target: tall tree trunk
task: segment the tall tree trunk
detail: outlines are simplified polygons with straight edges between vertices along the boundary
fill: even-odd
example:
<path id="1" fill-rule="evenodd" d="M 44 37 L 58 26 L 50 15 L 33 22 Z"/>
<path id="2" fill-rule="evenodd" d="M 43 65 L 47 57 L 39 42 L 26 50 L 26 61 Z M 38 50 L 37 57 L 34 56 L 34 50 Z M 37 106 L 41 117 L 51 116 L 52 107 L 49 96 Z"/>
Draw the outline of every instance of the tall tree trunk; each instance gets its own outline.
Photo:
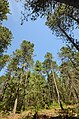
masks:
<path id="1" fill-rule="evenodd" d="M 60 99 L 60 96 L 59 91 L 57 86 L 56 79 L 54 71 L 52 71 L 53 78 L 56 90 L 58 98 L 58 102 L 62 110 L 64 109 Z"/>
<path id="2" fill-rule="evenodd" d="M 72 44 L 76 49 L 77 50 L 79 51 L 79 44 L 75 43 L 73 38 L 68 35 L 65 31 L 65 30 L 60 27 L 62 26 L 58 26 L 63 34 L 65 35 L 70 43 L 72 43 Z"/>
<path id="3" fill-rule="evenodd" d="M 71 82 L 71 86 L 70 93 L 71 91 L 73 95 L 75 100 L 78 102 L 79 98 L 79 95 L 74 82 L 75 78 L 74 80 L 68 71 L 67 72 L 68 76 L 68 80 Z"/>
<path id="4" fill-rule="evenodd" d="M 26 89 L 28 76 L 28 71 L 26 71 L 26 73 L 24 81 L 24 85 L 23 98 L 23 103 L 22 101 L 23 106 L 23 110 L 25 110 L 25 105 L 26 101 L 25 97 L 26 93 Z"/>
<path id="5" fill-rule="evenodd" d="M 15 116 L 17 105 L 19 97 L 19 84 L 18 86 L 17 95 L 15 101 L 13 111 L 13 119 L 15 119 Z M 20 84 L 22 81 L 22 74 L 20 74 Z"/>
<path id="6" fill-rule="evenodd" d="M 15 100 L 13 111 L 13 119 L 15 119 L 15 115 L 17 106 L 17 97 Z"/>
<path id="7" fill-rule="evenodd" d="M 58 103 L 60 103 L 60 98 L 59 91 L 57 85 L 55 75 L 53 70 L 52 72 L 53 78 L 56 90 L 58 98 Z"/>
<path id="8" fill-rule="evenodd" d="M 73 20 L 77 22 L 78 25 L 79 23 L 79 19 L 77 19 L 72 15 L 70 15 L 68 14 L 69 17 L 73 19 Z"/>
<path id="9" fill-rule="evenodd" d="M 50 96 L 50 103 L 53 104 L 53 90 L 52 81 L 49 74 L 48 73 L 47 71 L 47 77 L 49 86 Z"/>

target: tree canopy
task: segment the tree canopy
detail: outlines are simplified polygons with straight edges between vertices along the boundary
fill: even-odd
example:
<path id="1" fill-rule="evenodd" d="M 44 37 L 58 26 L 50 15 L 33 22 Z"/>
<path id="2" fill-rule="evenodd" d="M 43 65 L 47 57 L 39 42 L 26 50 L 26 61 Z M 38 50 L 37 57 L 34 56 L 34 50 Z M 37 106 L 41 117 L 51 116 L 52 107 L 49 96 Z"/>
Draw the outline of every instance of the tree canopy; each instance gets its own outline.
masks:
<path id="1" fill-rule="evenodd" d="M 8 60 L 8 55 L 4 55 L 4 53 L 8 48 L 9 45 L 11 45 L 12 35 L 12 33 L 9 29 L 2 25 L 3 20 L 7 20 L 8 18 L 7 19 L 7 14 L 10 13 L 9 4 L 8 0 L 3 0 L 5 1 L 1 0 L 0 1 L 0 70 L 3 68 Z"/>
<path id="2" fill-rule="evenodd" d="M 70 0 L 25 0 L 23 1 L 21 0 L 22 1 L 24 5 L 24 9 L 26 10 L 25 13 L 27 13 L 27 17 L 28 16 L 32 15 L 32 19 L 36 19 L 39 15 L 43 16 L 48 14 L 53 11 L 53 9 L 57 6 L 59 5 L 57 4 L 61 4 L 61 6 L 64 2 L 67 6 L 71 6 L 74 8 L 79 9 L 78 5 L 79 6 L 78 0 L 75 1 L 77 2 L 74 2 L 74 0 L 70 2 Z M 77 6 L 77 7 L 73 7 L 75 6 Z M 26 17 L 23 18 L 26 19 Z M 21 1 L 19 0 L 17 0 L 19 1 Z"/>
<path id="3" fill-rule="evenodd" d="M 12 34 L 10 30 L 9 32 L 9 29 L 3 26 L 0 26 L 0 57 L 2 55 L 5 50 L 7 50 L 8 47 L 11 43 L 12 38 Z"/>
<path id="4" fill-rule="evenodd" d="M 10 13 L 9 4 L 8 0 L 0 0 L 0 24 L 3 20 L 7 20 L 7 14 Z"/>
<path id="5" fill-rule="evenodd" d="M 71 3 L 69 4 L 68 5 L 69 1 L 69 0 L 42 0 L 33 0 L 29 1 L 25 0 L 23 4 L 24 4 L 24 13 L 23 11 L 21 12 L 23 17 L 22 18 L 22 25 L 25 19 L 27 21 L 30 16 L 31 20 L 36 20 L 39 16 L 42 17 L 46 17 L 47 19 L 46 25 L 50 28 L 53 32 L 54 33 L 61 38 L 63 38 L 70 47 L 75 47 L 79 52 L 79 42 L 77 38 L 75 38 L 74 34 L 74 30 L 78 30 L 79 22 L 79 9 L 78 9 L 73 5 L 69 5 L 75 1 L 69 2 Z M 73 3 L 75 4 L 77 2 Z M 67 4 L 64 4 L 65 3 Z"/>
<path id="6" fill-rule="evenodd" d="M 0 57 L 2 55 L 5 50 L 7 50 L 9 44 L 10 46 L 11 43 L 12 35 L 11 31 L 7 28 L 3 26 L 2 27 L 2 22 L 3 20 L 7 20 L 8 18 L 7 19 L 7 14 L 10 13 L 9 4 L 8 0 L 3 0 L 5 1 L 1 0 L 0 1 Z"/>
<path id="7" fill-rule="evenodd" d="M 24 40 L 21 44 L 19 49 L 16 49 L 11 56 L 8 57 L 7 55 L 0 59 L 1 64 L 4 64 L 1 66 L 4 66 L 6 58 L 8 60 L 7 67 L 6 75 L 4 77 L 4 75 L 0 77 L 0 110 L 6 112 L 4 113 L 12 111 L 14 106 L 15 101 L 17 100 L 17 106 L 16 110 L 20 112 L 20 111 L 29 109 L 33 109 L 36 111 L 40 110 L 38 109 L 49 108 L 50 110 L 50 106 L 53 106 L 55 102 L 57 105 L 60 105 L 61 109 L 63 109 L 63 103 L 67 104 L 65 105 L 72 104 L 76 104 L 78 103 L 79 95 L 79 70 L 79 51 L 78 53 L 75 49 L 73 50 L 72 50 L 68 47 L 62 47 L 59 53 L 59 57 L 61 60 L 61 64 L 58 66 L 56 62 L 57 61 L 54 61 L 52 54 L 49 52 L 46 53 L 43 62 L 38 61 L 40 60 L 35 61 L 35 63 L 33 62 L 33 58 L 34 44 L 28 41 Z"/>
<path id="8" fill-rule="evenodd" d="M 63 0 L 52 1 L 48 0 L 24 0 L 24 6 L 25 12 L 28 11 L 27 16 L 23 13 L 24 19 L 25 20 L 27 20 L 27 17 L 30 16 L 32 20 L 36 20 L 36 19 L 39 15 L 44 16 L 46 16 L 47 19 L 46 24 L 52 31 L 52 32 L 56 34 L 56 36 L 61 38 L 66 41 L 66 46 L 62 47 L 59 52 L 58 55 L 61 61 L 60 65 L 55 61 L 53 56 L 51 52 L 46 52 L 44 59 L 42 62 L 38 60 L 34 62 L 34 44 L 29 41 L 25 40 L 22 41 L 19 48 L 16 49 L 10 56 L 5 54 L 5 52 L 10 44 L 11 44 L 12 34 L 10 30 L 2 25 L 4 19 L 7 19 L 7 13 L 9 13 L 9 6 L 8 0 L 4 0 L 4 1 L 0 0 L 1 4 L 0 5 L 0 16 L 1 14 L 0 25 L 0 70 L 6 66 L 6 68 L 5 75 L 0 76 L 0 113 L 2 112 L 9 113 L 13 112 L 15 106 L 16 108 L 15 112 L 19 112 L 27 110 L 32 110 L 36 112 L 37 112 L 41 109 L 48 109 L 52 108 L 53 109 L 54 104 L 61 108 L 62 111 L 63 109 L 63 114 L 66 110 L 66 117 L 68 117 L 72 112 L 72 116 L 75 112 L 78 116 L 79 114 L 79 108 L 74 111 L 74 109 L 70 110 L 68 115 L 68 110 L 64 109 L 63 105 L 67 106 L 68 105 L 74 105 L 74 104 L 79 106 L 79 43 L 75 36 L 74 31 L 79 29 L 79 9 L 69 5 L 68 2 Z M 68 4 L 68 5 L 61 3 L 63 2 Z M 16 103 L 17 100 L 17 105 Z"/>
<path id="9" fill-rule="evenodd" d="M 76 38 L 74 37 L 76 37 L 74 33 L 75 28 L 77 30 L 78 30 L 79 20 L 78 22 L 79 14 L 79 10 L 76 9 L 72 7 L 68 6 L 64 4 L 61 5 L 61 3 L 54 11 L 53 13 L 49 14 L 47 20 L 46 25 L 51 29 L 53 33 L 55 33 L 56 36 L 61 38 L 67 41 L 65 42 L 69 44 L 67 45 L 71 44 L 71 47 L 75 47 L 79 52 L 79 40 Z"/>

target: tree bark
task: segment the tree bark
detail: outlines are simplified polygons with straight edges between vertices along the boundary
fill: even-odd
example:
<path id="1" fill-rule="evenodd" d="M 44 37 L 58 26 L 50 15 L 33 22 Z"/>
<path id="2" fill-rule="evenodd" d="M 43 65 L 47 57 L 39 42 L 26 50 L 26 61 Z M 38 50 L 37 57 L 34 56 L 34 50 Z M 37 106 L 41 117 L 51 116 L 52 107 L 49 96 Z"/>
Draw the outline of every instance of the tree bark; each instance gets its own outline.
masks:
<path id="1" fill-rule="evenodd" d="M 50 92 L 50 103 L 53 104 L 53 85 L 52 81 L 51 76 L 48 75 L 48 81 Z"/>
<path id="2" fill-rule="evenodd" d="M 79 45 L 77 45 L 74 41 L 74 39 L 67 34 L 64 29 L 61 28 L 61 26 L 58 26 L 63 34 L 67 37 L 68 41 L 70 41 L 70 44 L 71 42 L 76 49 L 77 50 L 79 51 Z"/>
<path id="3" fill-rule="evenodd" d="M 64 110 L 62 103 L 61 103 L 59 91 L 57 85 L 55 76 L 54 71 L 52 73 L 53 77 L 56 90 L 58 98 L 58 102 L 62 110 Z"/>
<path id="4" fill-rule="evenodd" d="M 15 119 L 15 115 L 17 106 L 17 97 L 14 104 L 13 113 L 13 119 Z"/>
<path id="5" fill-rule="evenodd" d="M 55 86 L 58 98 L 58 103 L 60 103 L 60 97 L 59 92 L 56 81 L 54 71 L 52 73 Z"/>

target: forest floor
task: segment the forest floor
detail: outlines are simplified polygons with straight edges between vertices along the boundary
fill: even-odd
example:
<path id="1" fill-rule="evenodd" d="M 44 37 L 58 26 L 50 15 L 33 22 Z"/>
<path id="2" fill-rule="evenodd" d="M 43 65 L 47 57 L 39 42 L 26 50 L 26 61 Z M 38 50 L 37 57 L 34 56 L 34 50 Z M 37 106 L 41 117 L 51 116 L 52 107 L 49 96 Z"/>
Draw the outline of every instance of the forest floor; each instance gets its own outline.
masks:
<path id="1" fill-rule="evenodd" d="M 22 112 L 19 114 L 15 114 L 14 117 L 12 113 L 9 115 L 0 115 L 0 119 L 79 119 L 79 117 L 77 113 L 74 111 L 78 108 L 77 105 L 72 106 L 68 105 L 70 106 L 66 106 L 65 105 L 64 110 L 62 110 L 58 107 L 53 107 L 50 109 L 45 109 L 38 111 L 38 115 L 36 112 L 35 114 L 33 110 L 31 110 Z"/>

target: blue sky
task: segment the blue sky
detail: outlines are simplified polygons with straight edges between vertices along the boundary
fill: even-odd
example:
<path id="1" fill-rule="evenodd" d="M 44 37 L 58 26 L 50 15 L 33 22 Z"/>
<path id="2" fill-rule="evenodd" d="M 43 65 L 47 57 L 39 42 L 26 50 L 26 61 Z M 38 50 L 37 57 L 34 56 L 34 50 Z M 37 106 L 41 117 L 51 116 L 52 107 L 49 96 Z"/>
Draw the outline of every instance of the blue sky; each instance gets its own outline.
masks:
<path id="1" fill-rule="evenodd" d="M 35 62 L 37 60 L 43 61 L 44 60 L 44 56 L 46 53 L 47 52 L 51 52 L 53 54 L 54 58 L 58 63 L 59 61 L 58 57 L 57 53 L 58 53 L 60 48 L 64 45 L 62 41 L 63 40 L 61 40 L 54 35 L 53 35 L 51 31 L 45 24 L 45 19 L 38 18 L 36 21 L 31 21 L 30 19 L 27 23 L 26 20 L 22 26 L 21 23 L 21 18 L 20 20 L 21 14 L 20 14 L 22 6 L 17 3 L 13 1 L 15 0 L 9 0 L 10 4 L 11 13 L 13 14 L 9 15 L 8 16 L 8 21 L 4 21 L 3 25 L 4 25 L 10 29 L 12 31 L 14 39 L 13 37 L 12 42 L 12 43 L 10 47 L 8 49 L 7 53 L 10 54 L 14 51 L 16 50 L 14 49 L 18 49 L 23 40 L 27 40 L 33 43 L 34 43 L 34 53 L 36 56 L 34 58 Z"/>

